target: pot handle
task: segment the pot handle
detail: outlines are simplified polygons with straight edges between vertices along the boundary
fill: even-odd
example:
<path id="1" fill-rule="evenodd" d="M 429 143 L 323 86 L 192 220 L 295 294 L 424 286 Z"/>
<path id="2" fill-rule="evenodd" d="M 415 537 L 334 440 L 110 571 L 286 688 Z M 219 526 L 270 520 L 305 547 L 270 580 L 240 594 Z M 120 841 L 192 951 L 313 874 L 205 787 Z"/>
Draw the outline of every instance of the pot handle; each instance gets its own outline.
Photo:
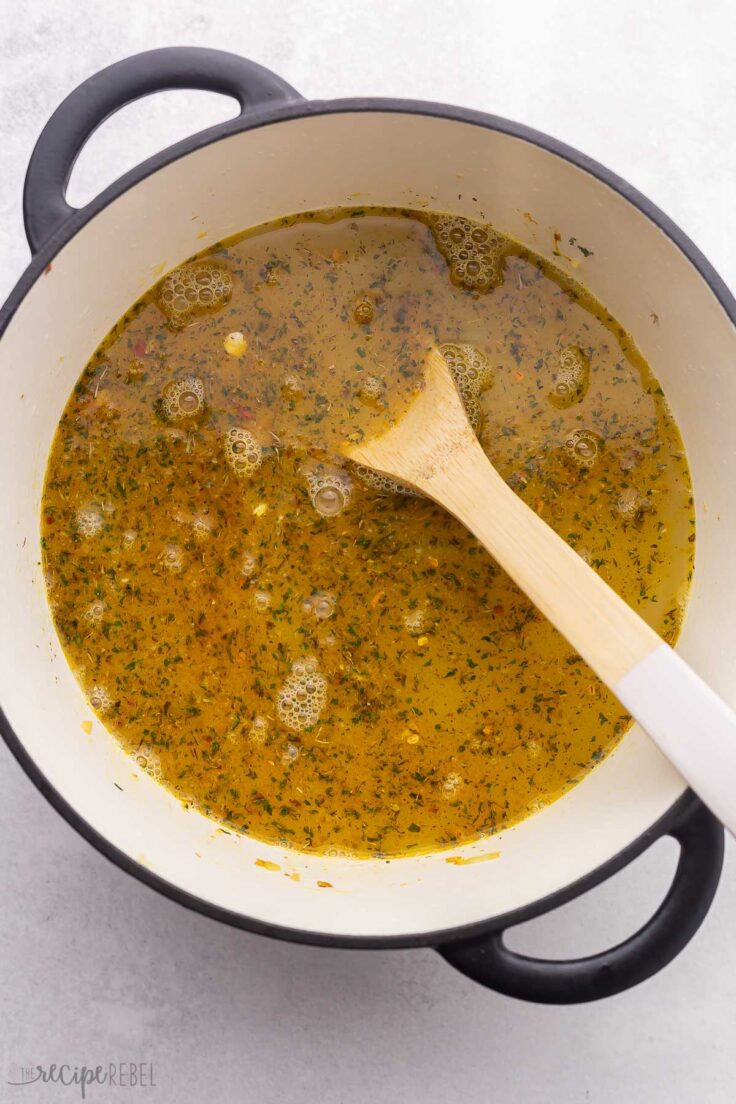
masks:
<path id="1" fill-rule="evenodd" d="M 169 47 L 140 53 L 109 66 L 88 79 L 67 96 L 48 121 L 37 142 L 30 160 L 24 185 L 23 210 L 26 235 L 32 252 L 36 253 L 48 239 L 76 210 L 66 202 L 65 192 L 74 164 L 85 143 L 96 129 L 115 112 L 133 101 L 155 92 L 180 88 L 213 91 L 231 95 L 238 101 L 242 115 L 251 109 L 300 100 L 301 96 L 282 79 L 257 63 L 227 52 L 199 47 Z"/>
<path id="2" fill-rule="evenodd" d="M 437 950 L 449 963 L 468 977 L 493 990 L 518 999 L 547 1004 L 571 1004 L 592 1001 L 617 994 L 645 980 L 666 966 L 686 945 L 697 930 L 708 911 L 717 887 L 723 862 L 724 836 L 722 826 L 692 794 L 677 818 L 648 838 L 646 847 L 663 835 L 673 836 L 680 845 L 680 856 L 674 878 L 666 897 L 652 918 L 631 937 L 610 950 L 577 960 L 544 960 L 516 953 L 508 949 L 503 940 L 505 930 L 529 918 L 528 914 L 492 934 L 440 946 Z M 605 879 L 626 864 L 615 860 L 605 871 Z M 584 891 L 601 880 L 595 875 L 581 886 Z M 541 909 L 534 915 L 540 915 L 549 909 Z"/>

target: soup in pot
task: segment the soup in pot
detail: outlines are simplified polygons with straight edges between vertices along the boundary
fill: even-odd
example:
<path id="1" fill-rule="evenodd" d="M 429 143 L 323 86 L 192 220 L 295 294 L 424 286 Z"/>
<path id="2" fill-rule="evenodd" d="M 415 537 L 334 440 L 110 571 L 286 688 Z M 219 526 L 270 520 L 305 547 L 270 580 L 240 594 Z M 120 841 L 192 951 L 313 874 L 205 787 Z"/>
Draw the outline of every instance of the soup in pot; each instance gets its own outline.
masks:
<path id="1" fill-rule="evenodd" d="M 670 643 L 677 638 L 693 564 L 694 515 L 686 455 L 661 388 L 629 336 L 579 283 L 488 225 L 425 211 L 342 209 L 299 215 L 246 232 L 170 272 L 119 321 L 86 366 L 64 410 L 49 458 L 42 504 L 42 544 L 49 599 L 61 643 L 91 708 L 136 761 L 185 803 L 231 830 L 305 851 L 389 857 L 457 845 L 510 826 L 563 794 L 615 747 L 630 721 L 616 700 L 460 523 L 435 504 L 341 458 L 344 441 L 378 432 L 405 409 L 418 385 L 427 349 L 437 343 L 447 360 L 483 447 L 506 481 Z"/>

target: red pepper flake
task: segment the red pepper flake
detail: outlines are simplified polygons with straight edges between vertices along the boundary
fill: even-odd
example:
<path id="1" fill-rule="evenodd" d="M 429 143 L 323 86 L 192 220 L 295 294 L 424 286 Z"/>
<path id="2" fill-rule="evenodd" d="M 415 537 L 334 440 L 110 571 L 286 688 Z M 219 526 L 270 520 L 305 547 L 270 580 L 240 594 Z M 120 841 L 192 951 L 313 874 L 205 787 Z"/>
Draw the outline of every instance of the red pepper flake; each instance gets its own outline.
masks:
<path id="1" fill-rule="evenodd" d="M 45 268 L 43 274 L 47 275 L 51 272 L 52 268 L 52 262 L 49 262 Z"/>
<path id="2" fill-rule="evenodd" d="M 45 520 L 47 524 L 53 524 L 55 519 L 53 515 L 46 515 Z"/>
<path id="3" fill-rule="evenodd" d="M 147 348 L 146 343 L 143 339 L 139 339 L 133 346 L 133 352 L 136 357 L 142 357 L 147 355 Z"/>
<path id="4" fill-rule="evenodd" d="M 255 416 L 252 411 L 252 410 L 248 405 L 241 403 L 236 403 L 234 407 L 235 411 L 240 418 L 245 421 L 251 421 L 255 420 Z"/>

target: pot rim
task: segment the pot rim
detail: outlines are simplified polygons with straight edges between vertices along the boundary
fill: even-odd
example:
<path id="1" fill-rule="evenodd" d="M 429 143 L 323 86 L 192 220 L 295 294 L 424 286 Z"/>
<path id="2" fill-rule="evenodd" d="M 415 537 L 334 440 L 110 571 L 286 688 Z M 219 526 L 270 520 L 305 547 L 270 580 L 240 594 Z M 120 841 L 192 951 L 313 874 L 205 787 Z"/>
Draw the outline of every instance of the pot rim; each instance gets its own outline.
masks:
<path id="1" fill-rule="evenodd" d="M 197 133 L 157 153 L 118 178 L 81 209 L 75 211 L 42 245 L 0 309 L 0 341 L 17 309 L 55 257 L 81 229 L 114 200 L 162 168 L 198 150 L 239 133 L 297 119 L 337 114 L 384 113 L 433 117 L 493 130 L 529 143 L 563 159 L 610 187 L 647 217 L 680 249 L 709 287 L 732 323 L 736 326 L 736 300 L 721 277 L 691 239 L 665 213 L 629 183 L 602 164 L 557 139 L 522 124 L 476 110 L 427 101 L 387 98 L 358 97 L 323 101 L 295 100 L 272 108 L 250 112 Z M 490 934 L 518 924 L 564 904 L 619 871 L 667 831 L 698 799 L 688 790 L 657 822 L 605 863 L 569 885 L 522 908 L 473 923 L 432 931 L 392 936 L 345 936 L 290 927 L 259 920 L 221 907 L 188 892 L 151 871 L 119 850 L 91 825 L 52 786 L 27 751 L 0 706 L 0 734 L 22 769 L 55 810 L 95 849 L 129 875 L 189 909 L 242 930 L 296 943 L 357 949 L 384 949 L 440 946 Z"/>

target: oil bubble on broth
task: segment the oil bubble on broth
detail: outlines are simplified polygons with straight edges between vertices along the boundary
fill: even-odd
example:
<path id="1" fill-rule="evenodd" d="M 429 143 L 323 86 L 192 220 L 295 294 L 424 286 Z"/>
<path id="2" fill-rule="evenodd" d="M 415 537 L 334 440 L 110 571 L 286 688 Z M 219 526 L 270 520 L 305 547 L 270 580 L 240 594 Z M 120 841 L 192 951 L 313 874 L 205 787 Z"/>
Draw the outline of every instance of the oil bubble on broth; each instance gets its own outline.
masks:
<path id="1" fill-rule="evenodd" d="M 327 682 L 323 674 L 319 671 L 317 658 L 312 657 L 293 662 L 291 672 L 278 692 L 277 703 L 278 717 L 289 730 L 296 731 L 312 728 L 318 721 L 326 703 L 327 695 Z"/>
<path id="2" fill-rule="evenodd" d="M 253 475 L 261 465 L 265 454 L 254 435 L 250 430 L 237 427 L 230 427 L 224 437 L 223 447 L 228 464 L 239 478 Z"/>
<path id="3" fill-rule="evenodd" d="M 480 350 L 469 344 L 458 344 L 447 343 L 439 345 L 439 349 L 444 357 L 461 398 L 471 426 L 477 430 L 481 415 L 480 396 L 492 386 L 493 376 L 491 368 L 486 357 Z"/>
<path id="4" fill-rule="evenodd" d="M 594 432 L 584 429 L 576 429 L 565 439 L 564 450 L 567 457 L 578 467 L 584 469 L 591 469 L 597 462 L 601 445 L 601 440 Z"/>
<path id="5" fill-rule="evenodd" d="M 413 488 L 399 480 L 358 463 L 354 463 L 350 466 L 357 478 L 365 485 L 378 492 L 419 497 L 419 492 Z"/>
<path id="6" fill-rule="evenodd" d="M 552 403 L 560 408 L 567 408 L 581 401 L 587 392 L 590 381 L 590 365 L 584 351 L 575 346 L 568 346 L 561 350 L 559 357 L 559 367 L 555 376 L 554 388 L 550 394 L 550 399 Z"/>
<path id="7" fill-rule="evenodd" d="M 229 272 L 218 264 L 199 261 L 185 264 L 168 274 L 161 283 L 159 294 L 159 304 L 164 314 L 172 327 L 179 328 L 186 324 L 196 315 L 217 310 L 229 300 L 232 292 L 232 278 Z"/>
<path id="8" fill-rule="evenodd" d="M 204 385 L 200 379 L 191 376 L 180 380 L 173 381 L 167 384 L 162 394 L 161 404 L 164 418 L 170 421 L 192 418 L 202 413 L 204 406 Z"/>
<path id="9" fill-rule="evenodd" d="M 339 467 L 322 463 L 307 465 L 304 472 L 312 505 L 317 513 L 323 517 L 332 517 L 342 512 L 349 503 L 352 496 L 353 483 L 347 472 Z"/>
<path id="10" fill-rule="evenodd" d="M 503 478 L 670 643 L 676 639 L 684 615 L 694 547 L 692 492 L 684 448 L 660 387 L 630 338 L 586 290 L 482 218 L 417 210 L 351 208 L 291 215 L 220 244 L 165 276 L 116 326 L 91 358 L 67 403 L 49 457 L 42 502 L 43 567 L 54 624 L 88 703 L 141 769 L 216 824 L 272 843 L 314 853 L 389 857 L 451 847 L 495 833 L 559 798 L 615 747 L 630 722 L 616 700 L 459 522 L 404 484 L 342 459 L 342 445 L 382 432 L 406 411 L 420 385 L 427 350 L 440 345 L 482 446 Z"/>
<path id="11" fill-rule="evenodd" d="M 473 290 L 486 291 L 503 284 L 503 262 L 509 247 L 509 240 L 492 227 L 481 225 L 463 217 L 441 215 L 428 217 L 428 221 L 438 249 L 449 265 L 451 277 L 458 285 Z"/>

